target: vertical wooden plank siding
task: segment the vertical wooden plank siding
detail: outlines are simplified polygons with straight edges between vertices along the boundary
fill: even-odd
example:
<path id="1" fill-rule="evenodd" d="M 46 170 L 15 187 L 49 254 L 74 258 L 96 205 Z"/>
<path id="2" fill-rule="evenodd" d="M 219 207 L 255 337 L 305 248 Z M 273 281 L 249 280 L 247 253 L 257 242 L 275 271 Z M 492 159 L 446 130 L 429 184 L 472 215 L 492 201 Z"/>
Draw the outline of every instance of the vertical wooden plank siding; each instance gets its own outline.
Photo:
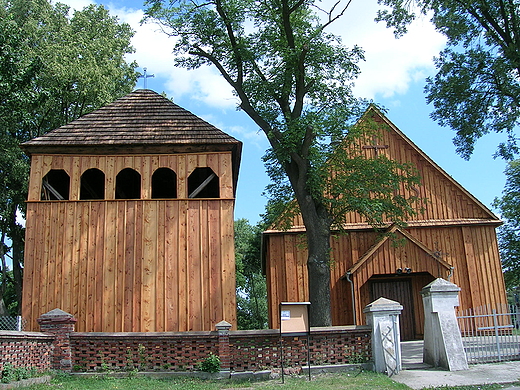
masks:
<path id="1" fill-rule="evenodd" d="M 220 248 L 222 269 L 221 270 L 221 298 L 224 312 L 230 319 L 229 323 L 236 324 L 236 290 L 234 250 L 234 221 L 233 219 L 234 203 L 230 201 L 222 201 L 221 208 L 220 228 L 221 232 Z M 227 320 L 227 317 L 221 318 Z"/>
<path id="2" fill-rule="evenodd" d="M 201 262 L 200 251 L 201 245 L 199 232 L 200 226 L 200 205 L 198 201 L 190 201 L 188 204 L 188 219 L 187 223 L 188 227 L 187 235 L 188 239 L 187 257 L 188 261 L 188 279 L 187 283 L 188 287 L 188 330 L 198 329 L 201 323 L 201 315 L 200 311 L 201 299 L 201 289 L 199 276 L 201 272 Z"/>
<path id="3" fill-rule="evenodd" d="M 37 330 L 36 319 L 42 314 L 57 307 L 77 317 L 76 331 L 167 331 L 212 330 L 217 322 L 225 320 L 236 326 L 235 277 L 233 215 L 234 204 L 230 152 L 201 155 L 160 156 L 33 156 L 27 208 L 26 273 L 24 281 L 23 316 L 29 320 L 28 329 Z M 222 187 L 220 199 L 186 199 L 187 193 L 185 176 L 200 164 L 209 164 L 218 176 Z M 64 169 L 71 177 L 71 201 L 40 201 L 41 179 L 51 169 Z M 134 169 L 142 174 L 142 200 L 114 200 L 115 177 L 120 170 L 127 167 Z M 151 176 L 157 167 L 168 167 L 177 173 L 178 199 L 151 200 Z M 105 200 L 79 201 L 80 176 L 85 170 L 96 167 L 105 173 Z"/>
<path id="4" fill-rule="evenodd" d="M 496 238 L 495 227 L 500 223 L 497 218 L 427 157 L 396 128 L 380 114 L 373 112 L 376 124 L 381 128 L 376 143 L 385 146 L 377 151 L 391 159 L 408 163 L 416 167 L 420 175 L 421 183 L 411 190 L 401 189 L 401 194 L 408 196 L 413 195 L 422 198 L 416 205 L 417 214 L 409 217 L 409 223 L 416 222 L 415 227 L 410 227 L 405 230 L 430 251 L 436 251 L 443 260 L 454 267 L 451 280 L 461 288 L 460 303 L 462 309 L 473 308 L 487 304 L 507 303 Z M 389 241 L 379 247 L 351 276 L 354 286 L 355 311 L 358 324 L 364 321 L 363 308 L 370 300 L 368 284 L 375 277 L 394 277 L 398 268 L 408 267 L 412 269 L 412 287 L 415 308 L 422 301 L 419 292 L 422 284 L 436 277 L 448 278 L 450 270 L 412 242 L 396 247 Z M 377 241 L 377 235 L 368 227 L 359 227 L 367 223 L 361 215 L 351 212 L 345 216 L 348 235 L 341 235 L 331 239 L 332 252 L 331 271 L 331 300 L 334 325 L 349 325 L 353 320 L 352 295 L 349 282 L 342 277 Z M 300 296 L 295 293 L 303 287 L 301 280 L 295 277 L 299 257 L 306 257 L 306 250 L 296 247 L 295 232 L 305 232 L 301 215 L 296 215 L 293 220 L 292 232 L 276 231 L 276 225 L 265 236 L 265 254 L 269 301 L 270 326 L 276 327 L 278 322 L 278 303 L 289 297 Z M 356 148 L 367 158 L 374 158 L 374 149 L 368 147 L 374 143 L 371 135 L 360 140 Z M 421 334 L 422 313 L 418 312 L 415 318 L 415 330 Z"/>
<path id="5" fill-rule="evenodd" d="M 461 287 L 460 300 L 460 309 L 472 308 L 487 304 L 505 303 L 505 289 L 493 225 L 474 226 L 462 226 L 410 228 L 406 231 L 427 246 L 439 251 L 444 260 L 454 266 L 452 281 Z M 429 282 L 438 277 L 448 278 L 449 270 L 409 240 L 402 246 L 395 246 L 388 239 L 371 257 L 368 261 L 351 276 L 355 289 L 356 316 L 358 324 L 364 324 L 363 308 L 369 303 L 368 282 L 375 275 L 395 277 L 397 268 L 411 267 L 413 272 L 411 275 L 415 306 L 422 305 L 422 299 L 419 292 Z M 302 279 L 295 277 L 298 267 L 305 273 L 305 263 L 299 265 L 296 260 L 300 256 L 306 257 L 306 250 L 298 246 L 295 234 L 280 233 L 267 235 L 266 273 L 269 281 L 268 286 L 270 326 L 276 328 L 278 321 L 278 302 L 293 298 L 306 299 L 306 294 L 294 294 L 297 289 L 304 289 Z M 351 232 L 347 235 L 339 235 L 331 239 L 332 252 L 331 275 L 331 302 L 333 309 L 333 325 L 352 325 L 351 292 L 349 282 L 342 277 L 376 241 L 378 235 L 371 230 Z M 415 325 L 416 332 L 422 335 L 422 324 L 423 312 L 418 310 Z"/>

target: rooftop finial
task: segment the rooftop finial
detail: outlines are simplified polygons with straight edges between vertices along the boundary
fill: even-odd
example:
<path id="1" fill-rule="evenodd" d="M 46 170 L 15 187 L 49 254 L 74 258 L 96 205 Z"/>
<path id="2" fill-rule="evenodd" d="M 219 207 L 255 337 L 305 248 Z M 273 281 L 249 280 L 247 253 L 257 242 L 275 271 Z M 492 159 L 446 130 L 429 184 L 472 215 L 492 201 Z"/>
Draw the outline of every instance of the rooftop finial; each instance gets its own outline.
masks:
<path id="1" fill-rule="evenodd" d="M 147 78 L 152 78 L 156 76 L 154 74 L 148 75 L 147 74 L 147 67 L 143 68 L 143 75 L 140 75 L 139 78 L 143 78 L 144 80 L 144 89 L 147 89 Z"/>

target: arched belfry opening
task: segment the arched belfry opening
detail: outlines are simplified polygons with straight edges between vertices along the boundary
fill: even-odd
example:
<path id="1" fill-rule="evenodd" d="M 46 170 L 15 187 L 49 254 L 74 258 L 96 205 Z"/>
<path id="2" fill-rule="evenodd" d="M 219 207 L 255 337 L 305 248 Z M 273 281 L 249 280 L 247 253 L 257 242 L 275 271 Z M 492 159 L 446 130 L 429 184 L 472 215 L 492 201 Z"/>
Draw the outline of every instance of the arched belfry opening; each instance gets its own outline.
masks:
<path id="1" fill-rule="evenodd" d="M 125 168 L 118 173 L 116 177 L 115 199 L 139 199 L 141 196 L 141 175 L 135 170 L 131 168 Z"/>
<path id="2" fill-rule="evenodd" d="M 100 200 L 105 198 L 105 176 L 104 172 L 99 169 L 95 168 L 90 168 L 83 173 L 81 177 L 80 200 Z"/>
<path id="3" fill-rule="evenodd" d="M 162 199 L 177 198 L 177 178 L 176 174 L 172 169 L 164 167 L 156 169 L 152 176 L 152 199 Z"/>
<path id="4" fill-rule="evenodd" d="M 70 182 L 70 178 L 66 171 L 62 169 L 52 169 L 42 178 L 41 195 L 41 200 L 69 200 Z"/>
<path id="5" fill-rule="evenodd" d="M 212 169 L 208 167 L 198 167 L 192 172 L 188 178 L 188 198 L 220 198 L 219 184 L 219 180 L 218 176 L 214 173 Z"/>

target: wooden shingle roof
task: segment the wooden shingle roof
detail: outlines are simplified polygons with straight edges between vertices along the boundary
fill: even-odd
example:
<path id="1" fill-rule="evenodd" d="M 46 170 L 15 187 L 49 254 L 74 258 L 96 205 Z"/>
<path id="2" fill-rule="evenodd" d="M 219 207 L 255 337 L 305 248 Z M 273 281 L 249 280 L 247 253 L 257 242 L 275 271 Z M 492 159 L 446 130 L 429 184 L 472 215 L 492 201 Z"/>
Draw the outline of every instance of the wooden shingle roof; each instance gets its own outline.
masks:
<path id="1" fill-rule="evenodd" d="M 212 125 L 153 91 L 141 89 L 129 94 L 104 107 L 100 108 L 46 134 L 24 143 L 21 146 L 27 154 L 41 153 L 78 154 L 93 154 L 178 153 L 224 151 L 234 151 L 240 159 L 241 142 L 218 129 Z"/>

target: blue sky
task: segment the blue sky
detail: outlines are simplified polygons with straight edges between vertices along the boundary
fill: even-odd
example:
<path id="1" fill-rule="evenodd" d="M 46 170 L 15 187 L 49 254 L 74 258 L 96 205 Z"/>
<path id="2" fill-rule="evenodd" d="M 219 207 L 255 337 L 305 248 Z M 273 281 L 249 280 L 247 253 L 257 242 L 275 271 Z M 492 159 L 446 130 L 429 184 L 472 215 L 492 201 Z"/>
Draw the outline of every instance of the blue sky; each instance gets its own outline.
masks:
<path id="1" fill-rule="evenodd" d="M 360 97 L 372 99 L 388 109 L 387 116 L 391 121 L 451 176 L 489 208 L 495 197 L 500 196 L 505 182 L 504 169 L 506 164 L 501 160 L 494 160 L 492 156 L 501 137 L 489 134 L 478 142 L 472 158 L 467 162 L 457 155 L 452 140 L 454 132 L 435 123 L 428 117 L 433 107 L 426 105 L 423 90 L 426 77 L 435 74 L 433 59 L 444 46 L 445 38 L 435 31 L 426 17 L 420 18 L 411 26 L 407 35 L 398 40 L 394 38 L 392 31 L 373 21 L 377 8 L 377 1 L 353 0 L 345 17 L 331 27 L 330 31 L 341 36 L 345 45 L 350 46 L 356 44 L 364 48 L 366 61 L 360 64 L 362 73 L 356 83 L 355 93 Z M 171 51 L 175 40 L 161 33 L 157 25 L 140 25 L 143 1 L 97 0 L 97 4 L 103 4 L 122 21 L 129 23 L 136 31 L 132 44 L 137 51 L 128 58 L 138 62 L 140 72 L 145 67 L 156 77 L 147 79 L 147 87 L 160 93 L 164 92 L 179 105 L 189 110 L 243 142 L 243 151 L 234 218 L 245 218 L 255 224 L 263 212 L 266 198 L 261 195 L 268 181 L 261 159 L 268 145 L 264 136 L 245 114 L 236 110 L 236 100 L 225 82 L 214 69 L 206 68 L 190 71 L 174 67 Z M 61 0 L 77 10 L 96 1 L 87 0 Z M 143 82 L 141 78 L 136 88 L 143 88 Z M 330 0 L 324 0 L 321 5 L 325 5 Z"/>

